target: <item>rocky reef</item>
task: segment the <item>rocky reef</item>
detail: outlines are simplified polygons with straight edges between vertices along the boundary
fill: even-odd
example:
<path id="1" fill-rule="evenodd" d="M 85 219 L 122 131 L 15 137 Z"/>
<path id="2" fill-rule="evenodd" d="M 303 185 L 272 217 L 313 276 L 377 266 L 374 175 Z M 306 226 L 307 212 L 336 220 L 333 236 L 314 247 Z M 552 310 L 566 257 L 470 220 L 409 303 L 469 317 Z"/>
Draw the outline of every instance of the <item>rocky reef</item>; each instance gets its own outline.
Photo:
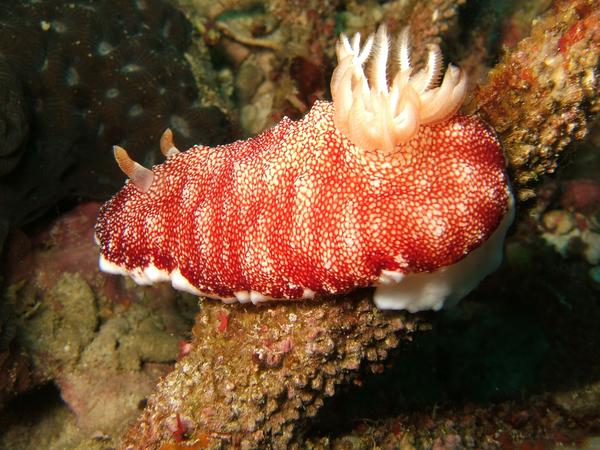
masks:
<path id="1" fill-rule="evenodd" d="M 189 60 L 192 74 L 211 57 L 220 94 L 239 104 L 241 126 L 248 135 L 268 126 L 284 115 L 301 116 L 315 98 L 327 96 L 327 82 L 333 59 L 332 39 L 340 31 L 368 31 L 384 20 L 391 31 L 410 24 L 420 42 L 467 42 L 475 47 L 469 52 L 459 44 L 447 44 L 452 60 L 463 62 L 477 88 L 467 111 L 480 113 L 497 131 L 506 149 L 512 177 L 520 200 L 527 200 L 507 245 L 507 264 L 455 310 L 434 314 L 383 313 L 372 306 L 370 289 L 320 302 L 267 305 L 257 308 L 202 300 L 194 320 L 193 297 L 173 293 L 168 287 L 136 288 L 124 280 L 98 274 L 90 227 L 98 205 L 84 205 L 58 223 L 11 234 L 7 244 L 5 309 L 0 326 L 0 361 L 11 377 L 0 378 L 6 409 L 20 411 L 9 399 L 32 388 L 56 384 L 55 407 L 44 419 L 26 419 L 29 411 L 2 417 L 3 445 L 18 448 L 106 448 L 198 449 L 203 448 L 488 448 L 550 448 L 557 444 L 593 449 L 598 432 L 598 343 L 598 261 L 586 252 L 597 249 L 598 230 L 597 131 L 580 148 L 572 142 L 584 138 L 598 107 L 597 76 L 600 48 L 597 4 L 591 0 L 513 3 L 501 12 L 494 2 L 465 3 L 461 1 L 408 2 L 224 1 L 176 0 L 186 18 L 160 2 L 118 2 L 120 31 L 141 49 L 168 49 L 187 39 L 183 30 L 192 26 L 208 52 Z M 1 94 L 21 125 L 8 127 L 1 152 L 0 183 L 26 166 L 32 125 L 40 111 L 22 106 L 31 89 L 16 69 L 33 60 L 26 54 L 14 64 L 0 64 Z M 141 143 L 142 126 L 108 135 L 102 145 L 123 144 L 148 165 L 154 158 Z M 580 171 L 565 178 L 545 178 L 570 151 L 582 156 Z M 59 35 L 57 19 L 35 16 L 32 50 L 49 31 Z M 464 10 L 486 6 L 495 10 L 470 34 L 465 28 Z M 134 123 L 127 115 L 145 96 L 145 88 L 104 118 Z M 82 116 L 64 128 L 67 134 L 80 129 L 85 143 L 97 145 L 100 122 L 82 129 Z M 24 11 L 64 8 L 51 1 L 5 13 L 4 23 L 23 18 Z M 169 122 L 176 132 L 185 107 L 169 102 Z M 52 422 L 47 417 L 58 418 L 52 425 L 64 434 L 52 440 L 42 424 Z M 136 63 L 152 66 L 154 59 L 134 59 L 139 54 L 123 43 Z M 139 5 L 171 11 L 147 16 Z M 73 73 L 65 63 L 59 82 L 65 84 Z M 78 90 L 71 85 L 67 105 L 76 104 Z M 104 166 L 107 174 L 118 169 L 107 156 Z M 96 12 L 109 6 L 76 2 Z M 180 147 L 186 146 L 182 125 L 176 138 Z M 147 42 L 142 21 L 155 30 Z M 106 174 L 93 189 L 111 185 Z M 84 15 L 81 23 L 104 23 Z M 13 185 L 21 196 L 26 186 Z"/>
<path id="2" fill-rule="evenodd" d="M 440 42 L 443 34 L 456 29 L 458 8 L 465 0 L 439 0 L 424 2 L 391 1 L 387 2 L 285 1 L 233 1 L 214 2 L 203 0 L 176 0 L 176 4 L 184 11 L 211 49 L 227 62 L 221 72 L 228 93 L 234 97 L 239 108 L 239 123 L 246 135 L 253 135 L 277 123 L 284 116 L 296 119 L 302 117 L 315 100 L 326 95 L 334 60 L 334 43 L 339 32 L 370 34 L 378 24 L 384 23 L 394 35 L 407 25 L 411 27 L 413 35 L 418 37 L 419 45 L 414 48 L 413 59 L 419 62 L 426 54 L 427 44 Z"/>
<path id="3" fill-rule="evenodd" d="M 178 356 L 180 342 L 188 338 L 197 301 L 192 297 L 176 297 L 167 287 L 139 291 L 132 283 L 124 283 L 101 276 L 96 266 L 96 251 L 92 231 L 99 204 L 87 202 L 30 235 L 17 233 L 10 236 L 5 275 L 9 287 L 2 297 L 3 318 L 0 353 L 3 370 L 0 380 L 0 406 L 4 406 L 18 394 L 33 388 L 42 389 L 50 383 L 54 384 L 73 415 L 72 422 L 86 435 L 115 435 L 136 415 L 140 404 L 152 390 L 159 376 L 166 374 Z M 2 417 L 0 426 L 4 427 L 16 416 Z"/>

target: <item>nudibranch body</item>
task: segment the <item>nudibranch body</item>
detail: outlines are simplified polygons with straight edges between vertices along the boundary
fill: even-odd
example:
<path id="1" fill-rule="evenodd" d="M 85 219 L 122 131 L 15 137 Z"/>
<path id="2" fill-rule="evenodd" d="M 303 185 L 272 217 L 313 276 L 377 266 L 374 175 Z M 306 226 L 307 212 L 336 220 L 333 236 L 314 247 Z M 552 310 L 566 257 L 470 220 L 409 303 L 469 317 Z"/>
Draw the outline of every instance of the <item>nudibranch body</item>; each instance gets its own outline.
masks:
<path id="1" fill-rule="evenodd" d="M 441 308 L 445 301 L 455 302 L 475 287 L 501 260 L 503 240 L 513 216 L 512 198 L 505 170 L 505 159 L 494 133 L 477 118 L 456 114 L 465 94 L 465 77 L 458 69 L 450 67 L 439 84 L 441 65 L 439 50 L 433 47 L 426 68 L 411 75 L 407 33 L 402 33 L 398 43 L 398 73 L 389 85 L 386 77 L 389 40 L 383 27 L 361 47 L 359 36 L 350 42 L 343 36 L 337 48 L 338 64 L 332 79 L 332 103 L 318 101 L 301 121 L 285 120 L 255 138 L 213 148 L 198 146 L 178 153 L 167 130 L 160 144 L 167 161 L 149 170 L 130 160 L 123 149 L 116 147 L 116 160 L 130 178 L 123 189 L 102 207 L 96 227 L 101 269 L 110 273 L 127 274 L 142 285 L 169 280 L 175 288 L 232 302 L 253 303 L 276 299 L 309 299 L 320 296 L 345 293 L 359 287 L 376 286 L 374 300 L 380 308 L 417 310 Z M 361 67 L 369 60 L 370 75 L 367 79 Z"/>

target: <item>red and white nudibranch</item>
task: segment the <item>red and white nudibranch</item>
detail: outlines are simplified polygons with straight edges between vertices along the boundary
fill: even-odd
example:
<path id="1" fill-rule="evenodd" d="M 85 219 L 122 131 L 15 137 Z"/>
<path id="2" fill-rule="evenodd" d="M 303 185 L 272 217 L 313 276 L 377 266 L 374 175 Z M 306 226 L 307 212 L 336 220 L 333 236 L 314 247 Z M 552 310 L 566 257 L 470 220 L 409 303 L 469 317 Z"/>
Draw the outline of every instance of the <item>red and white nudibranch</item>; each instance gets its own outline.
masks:
<path id="1" fill-rule="evenodd" d="M 457 113 L 466 93 L 465 74 L 451 65 L 440 82 L 442 61 L 438 47 L 431 47 L 426 68 L 412 74 L 407 30 L 400 34 L 396 47 L 397 71 L 390 84 L 387 79 L 390 39 L 382 27 L 361 46 L 358 33 L 350 42 L 343 34 L 337 46 L 338 65 L 333 74 L 331 88 L 333 102 L 317 101 L 307 115 L 297 123 L 285 118 L 278 125 L 254 138 L 212 148 L 197 145 L 182 153 L 177 150 L 167 129 L 160 142 L 166 161 L 150 170 L 131 160 L 123 148 L 115 147 L 116 160 L 129 178 L 123 189 L 102 207 L 95 230 L 101 253 L 100 266 L 105 272 L 128 275 L 141 285 L 169 280 L 175 288 L 229 302 L 254 303 L 278 299 L 305 299 L 348 292 L 358 287 L 375 286 L 374 301 L 380 308 L 410 310 L 439 309 L 446 302 L 454 303 L 470 291 L 500 263 L 504 238 L 513 217 L 513 200 L 505 170 L 505 158 L 495 134 L 478 118 Z M 368 63 L 368 78 L 362 69 Z"/>

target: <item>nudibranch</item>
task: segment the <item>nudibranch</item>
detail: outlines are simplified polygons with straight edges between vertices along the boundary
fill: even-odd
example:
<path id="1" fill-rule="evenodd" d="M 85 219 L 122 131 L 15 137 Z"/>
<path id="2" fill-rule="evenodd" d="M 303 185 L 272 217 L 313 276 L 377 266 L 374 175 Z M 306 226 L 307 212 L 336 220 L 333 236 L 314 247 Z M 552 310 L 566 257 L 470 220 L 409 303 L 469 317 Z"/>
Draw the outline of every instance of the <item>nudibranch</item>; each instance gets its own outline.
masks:
<path id="1" fill-rule="evenodd" d="M 140 285 L 169 280 L 175 288 L 228 302 L 253 303 L 282 299 L 307 299 L 345 293 L 360 287 L 375 286 L 374 301 L 382 309 L 436 310 L 463 297 L 500 264 L 504 238 L 515 213 L 501 146 L 492 130 L 478 118 L 457 113 L 466 93 L 466 74 L 450 65 L 441 79 L 442 60 L 439 48 L 431 46 L 426 66 L 414 74 L 410 60 L 408 31 L 402 31 L 395 46 L 396 74 L 388 83 L 388 58 L 392 45 L 383 26 L 362 45 L 358 34 L 350 40 L 342 35 L 336 49 L 338 62 L 331 81 L 332 102 L 317 101 L 304 118 L 296 122 L 285 118 L 273 128 L 253 138 L 213 148 L 197 145 L 184 152 L 177 150 L 168 129 L 159 142 L 166 161 L 150 170 L 131 160 L 124 149 L 115 146 L 116 161 L 129 178 L 123 189 L 101 208 L 95 232 L 100 249 L 100 268 L 109 273 L 130 275 Z"/>

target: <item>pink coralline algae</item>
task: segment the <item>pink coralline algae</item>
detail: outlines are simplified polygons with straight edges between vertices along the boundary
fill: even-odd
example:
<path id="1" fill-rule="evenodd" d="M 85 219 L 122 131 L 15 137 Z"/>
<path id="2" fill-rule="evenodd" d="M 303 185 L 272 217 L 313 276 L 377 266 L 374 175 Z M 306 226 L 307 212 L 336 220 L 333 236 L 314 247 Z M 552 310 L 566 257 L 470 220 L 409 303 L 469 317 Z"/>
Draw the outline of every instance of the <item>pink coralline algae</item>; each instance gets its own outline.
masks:
<path id="1" fill-rule="evenodd" d="M 129 275 L 140 285 L 169 280 L 176 288 L 230 302 L 253 303 L 276 299 L 309 299 L 322 295 L 346 293 L 358 287 L 377 286 L 374 299 L 378 307 L 410 310 L 439 309 L 445 301 L 458 301 L 499 263 L 503 238 L 512 219 L 512 198 L 506 177 L 504 156 L 495 135 L 479 118 L 455 113 L 465 95 L 465 76 L 451 65 L 440 83 L 441 57 L 438 48 L 432 48 L 426 68 L 411 75 L 408 35 L 405 31 L 398 42 L 399 70 L 390 84 L 386 78 L 389 39 L 384 28 L 360 46 L 360 36 L 350 41 L 343 36 L 338 45 L 338 66 L 332 80 L 333 103 L 317 101 L 309 113 L 297 123 L 287 119 L 257 137 L 214 148 L 195 146 L 185 152 L 178 152 L 168 131 L 160 142 L 167 161 L 149 170 L 131 160 L 123 149 L 115 147 L 116 160 L 131 180 L 101 210 L 96 228 L 102 270 Z M 369 80 L 361 67 L 369 60 Z"/>

